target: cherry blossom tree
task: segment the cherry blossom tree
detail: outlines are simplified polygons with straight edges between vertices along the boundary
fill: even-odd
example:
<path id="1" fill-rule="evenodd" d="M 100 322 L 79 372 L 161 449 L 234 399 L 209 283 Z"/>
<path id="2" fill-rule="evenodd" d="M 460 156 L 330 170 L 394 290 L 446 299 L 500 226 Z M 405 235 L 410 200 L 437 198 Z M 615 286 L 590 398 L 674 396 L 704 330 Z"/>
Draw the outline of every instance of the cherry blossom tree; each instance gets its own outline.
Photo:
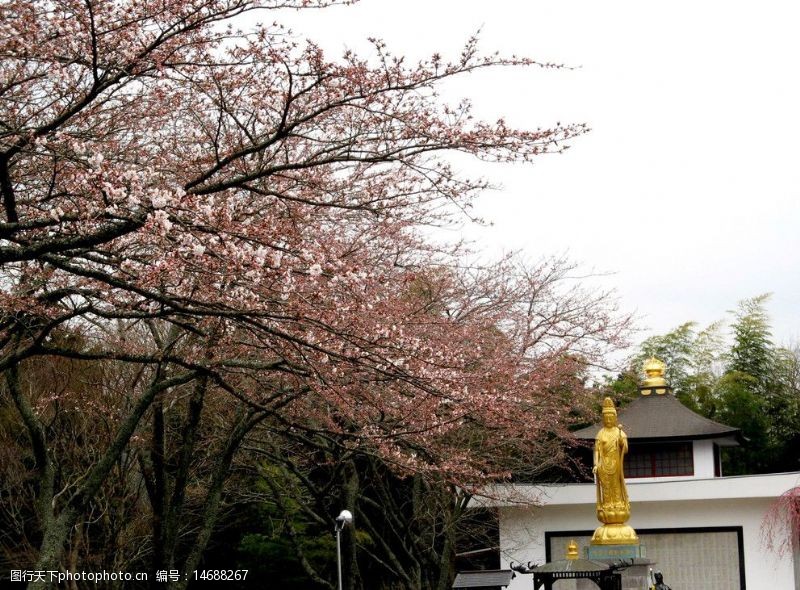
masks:
<path id="1" fill-rule="evenodd" d="M 97 454 L 108 446 L 118 426 L 119 417 L 128 411 L 139 390 L 140 368 L 133 364 L 110 362 L 87 362 L 52 356 L 26 360 L 19 369 L 24 376 L 20 385 L 46 431 L 51 461 L 53 496 L 40 487 L 48 480 L 36 474 L 36 461 L 25 426 L 5 403 L 0 404 L 0 495 L 0 520 L 3 532 L 0 536 L 0 566 L 7 570 L 28 568 L 37 562 L 41 530 L 36 515 L 42 499 L 53 501 L 72 491 L 91 469 Z M 70 532 L 62 556 L 63 566 L 72 571 L 140 571 L 142 562 L 149 550 L 149 524 L 144 485 L 137 466 L 141 445 L 134 442 L 118 459 L 87 510 Z"/>
<path id="2" fill-rule="evenodd" d="M 778 556 L 785 557 L 795 554 L 800 546 L 800 487 L 793 487 L 782 494 L 769 508 L 762 522 L 762 543 L 768 548 L 775 552 Z"/>
<path id="3" fill-rule="evenodd" d="M 502 65 L 545 67 L 530 60 L 481 55 L 473 38 L 453 62 L 439 57 L 409 65 L 376 39 L 368 59 L 348 53 L 333 61 L 312 43 L 298 44 L 276 24 L 241 33 L 230 28 L 230 19 L 247 11 L 324 6 L 328 1 L 281 0 L 12 0 L 0 6 L 0 188 L 4 218 L 0 225 L 0 365 L 7 393 L 32 444 L 38 478 L 36 507 L 41 532 L 36 569 L 57 569 L 71 529 L 91 505 L 117 463 L 136 444 L 145 420 L 157 426 L 169 399 L 192 399 L 180 463 L 186 467 L 206 400 L 228 399 L 239 411 L 227 416 L 229 427 L 202 511 L 212 524 L 230 463 L 248 433 L 267 420 L 287 428 L 330 432 L 370 451 L 400 472 L 431 471 L 455 481 L 476 483 L 505 473 L 488 455 L 457 444 L 465 423 L 475 419 L 492 432 L 497 444 L 513 440 L 530 447 L 562 426 L 571 402 L 561 386 L 619 342 L 627 324 L 607 295 L 582 292 L 570 279 L 571 266 L 560 260 L 529 266 L 511 258 L 489 265 L 468 264 L 461 248 L 432 244 L 418 229 L 460 217 L 487 183 L 456 174 L 442 154 L 456 151 L 497 162 L 527 162 L 585 131 L 581 124 L 526 131 L 473 119 L 468 102 L 446 106 L 436 97 L 437 82 L 477 69 Z M 44 418 L 58 408 L 38 406 L 25 385 L 33 363 L 40 357 L 58 357 L 86 363 L 120 362 L 137 368 L 137 386 L 103 447 L 94 449 L 80 480 L 59 489 L 53 432 Z M 150 499 L 158 498 L 159 427 L 149 438 L 152 473 Z M 89 412 L 117 406 L 107 398 Z M 211 528 L 197 538 L 201 553 Z"/>

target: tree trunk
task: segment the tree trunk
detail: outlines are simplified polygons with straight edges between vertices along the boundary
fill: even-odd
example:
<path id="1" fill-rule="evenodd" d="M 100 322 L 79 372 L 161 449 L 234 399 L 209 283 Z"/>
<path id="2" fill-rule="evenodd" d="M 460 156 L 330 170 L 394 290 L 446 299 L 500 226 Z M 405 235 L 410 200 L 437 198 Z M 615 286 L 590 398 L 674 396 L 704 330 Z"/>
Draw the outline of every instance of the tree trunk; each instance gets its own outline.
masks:
<path id="1" fill-rule="evenodd" d="M 360 586 L 360 574 L 358 569 L 356 549 L 357 547 L 355 529 L 358 523 L 354 514 L 354 520 L 351 526 L 345 528 L 342 532 L 342 560 L 343 590 L 354 590 Z M 344 504 L 343 508 L 355 513 L 358 499 L 359 485 L 359 476 L 355 465 L 351 460 L 346 466 L 344 471 L 343 498 Z"/>
<path id="2" fill-rule="evenodd" d="M 57 517 L 49 521 L 48 525 L 43 531 L 43 538 L 37 563 L 34 569 L 46 571 L 58 569 L 60 558 L 71 530 L 97 493 L 124 450 L 145 412 L 150 406 L 157 393 L 164 390 L 192 380 L 196 375 L 192 372 L 166 380 L 155 379 L 139 399 L 131 412 L 122 422 L 112 443 L 99 460 L 91 469 L 80 488 L 74 492 Z M 28 588 L 32 590 L 51 588 L 49 582 L 30 582 Z"/>
<path id="3" fill-rule="evenodd" d="M 169 569 L 175 569 L 175 556 L 181 517 L 183 512 L 185 497 L 185 493 L 191 461 L 194 453 L 202 410 L 208 381 L 207 377 L 202 377 L 197 382 L 189 402 L 186 421 L 184 425 L 178 464 L 172 488 L 172 493 L 165 514 L 164 529 L 164 540 L 165 562 Z"/>
<path id="4" fill-rule="evenodd" d="M 66 507 L 56 519 L 52 519 L 44 533 L 37 562 L 34 571 L 42 571 L 46 572 L 60 570 L 60 561 L 63 550 L 72 528 L 79 517 L 80 513 L 72 507 Z M 44 581 L 32 581 L 27 585 L 28 590 L 50 590 L 53 586 L 46 575 Z"/>
<path id="5" fill-rule="evenodd" d="M 151 498 L 152 514 L 152 536 L 153 552 L 152 567 L 154 572 L 165 569 L 164 523 L 166 490 L 166 478 L 164 461 L 165 449 L 165 441 L 163 403 L 159 398 L 153 405 L 152 443 L 150 453 L 150 457 L 153 474 L 153 481 Z M 150 584 L 152 588 L 161 588 L 165 586 L 165 582 L 159 582 L 154 576 Z"/>
<path id="6" fill-rule="evenodd" d="M 218 518 L 222 494 L 233 458 L 240 446 L 243 439 L 251 429 L 267 416 L 263 413 L 256 415 L 249 413 L 241 417 L 231 433 L 215 468 L 203 508 L 201 519 L 201 526 L 184 565 L 183 571 L 188 574 L 198 568 Z M 188 583 L 188 578 L 170 584 L 170 588 L 177 590 L 184 590 Z"/>

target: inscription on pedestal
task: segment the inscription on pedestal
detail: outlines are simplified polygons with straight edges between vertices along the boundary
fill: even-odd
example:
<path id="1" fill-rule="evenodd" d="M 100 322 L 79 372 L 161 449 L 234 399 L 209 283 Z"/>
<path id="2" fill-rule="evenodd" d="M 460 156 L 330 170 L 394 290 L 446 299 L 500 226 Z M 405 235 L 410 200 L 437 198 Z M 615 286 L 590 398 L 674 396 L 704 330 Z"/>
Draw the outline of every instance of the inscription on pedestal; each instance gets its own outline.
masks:
<path id="1" fill-rule="evenodd" d="M 589 545 L 586 549 L 588 559 L 598 561 L 604 561 L 624 559 L 632 559 L 646 557 L 645 547 L 642 545 Z"/>

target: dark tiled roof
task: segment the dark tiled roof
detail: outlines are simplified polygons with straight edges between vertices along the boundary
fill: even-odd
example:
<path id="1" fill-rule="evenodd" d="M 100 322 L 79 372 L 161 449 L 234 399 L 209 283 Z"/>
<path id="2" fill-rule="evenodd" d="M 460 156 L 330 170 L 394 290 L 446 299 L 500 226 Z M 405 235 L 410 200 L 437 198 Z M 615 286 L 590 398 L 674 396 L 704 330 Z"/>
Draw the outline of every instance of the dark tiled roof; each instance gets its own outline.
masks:
<path id="1" fill-rule="evenodd" d="M 472 588 L 495 587 L 500 586 L 505 587 L 510 584 L 513 574 L 512 570 L 487 570 L 481 571 L 461 572 L 457 574 L 454 582 L 452 588 L 456 589 L 463 588 Z"/>
<path id="2" fill-rule="evenodd" d="M 648 396 L 640 396 L 630 404 L 618 412 L 618 420 L 629 439 L 695 439 L 724 438 L 740 440 L 741 436 L 739 429 L 724 425 L 703 417 L 683 405 L 674 395 L 668 393 L 663 395 L 652 394 Z M 578 430 L 573 434 L 580 439 L 594 439 L 602 424 L 600 423 Z"/>

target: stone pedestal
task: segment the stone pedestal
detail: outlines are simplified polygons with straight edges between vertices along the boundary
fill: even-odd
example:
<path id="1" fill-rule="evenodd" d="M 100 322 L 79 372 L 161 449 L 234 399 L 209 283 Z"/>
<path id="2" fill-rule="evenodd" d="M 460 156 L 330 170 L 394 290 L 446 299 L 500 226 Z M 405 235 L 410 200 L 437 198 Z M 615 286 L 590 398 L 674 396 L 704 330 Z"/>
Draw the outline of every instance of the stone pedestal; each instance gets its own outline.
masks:
<path id="1" fill-rule="evenodd" d="M 598 561 L 608 563 L 613 563 L 624 560 L 634 560 L 646 557 L 645 547 L 639 544 L 608 544 L 598 545 L 592 544 L 585 548 L 587 558 L 594 561 Z"/>
<path id="2" fill-rule="evenodd" d="M 622 584 L 622 590 L 648 590 L 650 587 L 650 581 L 649 572 L 654 563 L 646 559 L 637 559 L 634 565 L 620 571 Z M 596 585 L 593 581 L 586 579 L 575 580 L 575 590 L 598 590 Z M 569 581 L 565 580 L 560 583 L 562 584 Z"/>
<path id="3" fill-rule="evenodd" d="M 622 590 L 646 590 L 650 588 L 649 570 L 655 563 L 645 558 L 641 558 L 636 560 L 635 564 L 621 571 L 622 585 Z"/>
<path id="4" fill-rule="evenodd" d="M 648 590 L 650 586 L 649 570 L 656 563 L 646 558 L 646 547 L 642 545 L 611 545 L 591 545 L 585 548 L 588 559 L 605 563 L 612 565 L 621 562 L 632 562 L 632 565 L 617 571 L 621 574 L 622 582 L 622 590 Z M 575 590 L 590 590 L 591 586 L 586 586 L 579 584 Z"/>

